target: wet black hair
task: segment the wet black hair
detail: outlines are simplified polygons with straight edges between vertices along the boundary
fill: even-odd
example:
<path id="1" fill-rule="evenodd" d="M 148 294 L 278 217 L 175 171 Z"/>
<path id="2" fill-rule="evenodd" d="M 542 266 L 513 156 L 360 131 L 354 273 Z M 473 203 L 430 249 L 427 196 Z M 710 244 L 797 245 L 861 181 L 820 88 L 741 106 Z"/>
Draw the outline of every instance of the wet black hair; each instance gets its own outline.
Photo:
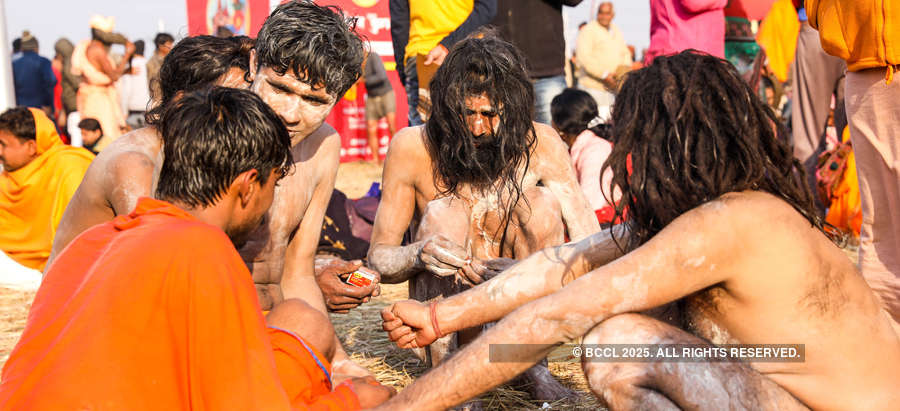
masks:
<path id="1" fill-rule="evenodd" d="M 337 98 L 343 95 L 360 77 L 365 53 L 363 41 L 355 31 L 356 20 L 345 16 L 341 9 L 335 6 L 320 6 L 310 1 L 293 0 L 279 5 L 266 20 L 258 35 L 256 47 L 259 68 L 266 65 L 282 76 L 289 71 L 298 79 L 315 88 L 323 87 L 327 93 Z"/>
<path id="2" fill-rule="evenodd" d="M 756 190 L 768 192 L 786 201 L 814 226 L 825 232 L 821 218 L 817 215 L 803 167 L 793 156 L 792 148 L 778 136 L 788 135 L 772 111 L 753 91 L 728 61 L 690 50 L 675 55 L 656 57 L 649 66 L 628 75 L 617 96 L 612 115 L 613 132 L 617 141 L 603 169 L 612 168 L 613 176 L 610 192 L 617 186 L 623 194 L 616 208 L 616 218 L 621 220 L 627 211 L 625 222 L 630 232 L 625 248 L 631 249 L 646 242 L 681 214 L 730 192 Z"/>
<path id="3" fill-rule="evenodd" d="M 278 115 L 264 102 L 250 91 L 222 87 L 215 87 L 185 95 L 163 112 L 158 125 L 158 129 L 163 140 L 164 160 L 161 168 L 156 191 L 157 198 L 168 201 L 176 201 L 191 207 L 205 207 L 214 204 L 225 192 L 239 174 L 254 169 L 258 171 L 257 181 L 262 185 L 266 183 L 272 170 L 280 168 L 285 174 L 292 163 L 291 145 L 289 134 Z"/>
<path id="4" fill-rule="evenodd" d="M 441 195 L 454 195 L 464 185 L 480 193 L 499 192 L 503 216 L 501 247 L 505 237 L 505 230 L 512 212 L 522 195 L 524 173 L 519 173 L 528 168 L 537 138 L 533 122 L 534 90 L 527 73 L 523 56 L 514 46 L 490 33 L 480 33 L 465 39 L 454 45 L 430 82 L 431 114 L 425 125 L 425 145 L 432 161 L 432 174 Z M 499 122 L 496 133 L 487 137 L 472 135 L 467 120 L 466 98 L 484 94 L 498 112 Z"/>
<path id="5" fill-rule="evenodd" d="M 214 84 L 234 66 L 245 71 L 245 80 L 249 82 L 249 63 L 250 51 L 254 45 L 253 40 L 245 36 L 222 38 L 204 35 L 184 38 L 176 44 L 165 58 L 159 72 L 159 78 L 151 80 L 160 82 L 161 100 L 158 105 L 146 113 L 145 118 L 148 125 L 155 125 L 165 108 L 182 93 L 208 88 Z"/>

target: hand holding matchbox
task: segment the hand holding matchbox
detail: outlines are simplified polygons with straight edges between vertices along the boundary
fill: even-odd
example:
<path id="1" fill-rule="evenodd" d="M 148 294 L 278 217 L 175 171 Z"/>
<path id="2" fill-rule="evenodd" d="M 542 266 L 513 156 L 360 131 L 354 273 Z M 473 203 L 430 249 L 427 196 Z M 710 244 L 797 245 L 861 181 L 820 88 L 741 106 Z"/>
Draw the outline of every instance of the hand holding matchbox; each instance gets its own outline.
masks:
<path id="1" fill-rule="evenodd" d="M 360 287 L 366 287 L 372 285 L 375 281 L 376 275 L 372 273 L 366 272 L 360 269 L 353 272 L 345 281 L 348 284 Z"/>

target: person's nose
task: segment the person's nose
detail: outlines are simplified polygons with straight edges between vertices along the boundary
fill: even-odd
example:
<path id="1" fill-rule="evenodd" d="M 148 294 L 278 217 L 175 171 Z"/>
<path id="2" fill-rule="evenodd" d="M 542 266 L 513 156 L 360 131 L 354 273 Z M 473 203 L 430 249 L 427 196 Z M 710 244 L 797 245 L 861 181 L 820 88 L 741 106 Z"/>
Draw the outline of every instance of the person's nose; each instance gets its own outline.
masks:
<path id="1" fill-rule="evenodd" d="M 487 123 L 482 115 L 475 115 L 471 122 L 470 126 L 470 130 L 474 136 L 478 136 L 483 135 L 487 130 Z"/>

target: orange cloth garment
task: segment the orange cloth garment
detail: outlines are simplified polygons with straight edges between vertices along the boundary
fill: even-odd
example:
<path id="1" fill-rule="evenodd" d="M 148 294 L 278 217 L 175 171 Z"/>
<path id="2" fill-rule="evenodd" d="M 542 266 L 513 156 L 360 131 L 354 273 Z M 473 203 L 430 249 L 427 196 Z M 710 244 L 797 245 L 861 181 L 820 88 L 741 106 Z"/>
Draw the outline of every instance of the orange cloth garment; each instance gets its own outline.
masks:
<path id="1" fill-rule="evenodd" d="M 358 399 L 347 385 L 332 391 L 327 381 L 329 364 L 309 357 L 318 353 L 297 347 L 306 344 L 293 335 L 266 329 L 250 274 L 228 237 L 218 228 L 199 221 L 186 212 L 166 202 L 141 197 L 134 211 L 85 231 L 70 244 L 51 265 L 34 300 L 24 332 L 3 368 L 0 386 L 0 410 L 112 409 L 145 410 L 197 409 L 272 410 L 280 409 L 337 410 L 359 409 Z M 282 383 L 278 375 L 292 368 L 295 379 Z"/>
<path id="2" fill-rule="evenodd" d="M 122 134 L 120 127 L 125 126 L 125 118 L 121 110 L 119 94 L 112 79 L 93 65 L 87 57 L 87 51 L 90 41 L 86 40 L 78 44 L 75 48 L 72 55 L 72 66 L 71 71 L 77 76 L 82 76 L 83 80 L 78 89 L 76 101 L 77 107 L 82 119 L 95 118 L 101 125 L 103 136 L 94 146 L 94 150 L 99 152 Z"/>
<path id="3" fill-rule="evenodd" d="M 797 12 L 793 5 L 792 0 L 778 0 L 772 6 L 759 28 L 756 39 L 758 44 L 765 50 L 769 67 L 780 82 L 787 82 L 791 63 L 795 57 L 797 41 L 799 35 L 800 25 Z"/>
<path id="4" fill-rule="evenodd" d="M 896 1 L 886 0 L 849 1 L 845 0 L 805 0 L 805 6 L 810 25 L 819 31 L 822 48 L 829 54 L 846 60 L 848 70 L 854 72 L 870 68 L 885 67 L 900 64 L 900 5 Z M 889 76 L 892 76 L 893 69 L 889 69 Z"/>
<path id="5" fill-rule="evenodd" d="M 841 179 L 834 191 L 832 195 L 832 201 L 826 216 L 826 222 L 845 232 L 849 233 L 859 239 L 862 220 L 861 200 L 856 166 L 855 161 L 855 154 L 851 151 L 847 158 L 847 162 Z M 844 129 L 841 141 L 846 142 L 850 140 L 849 126 Z"/>
<path id="6" fill-rule="evenodd" d="M 0 249 L 20 264 L 33 269 L 42 270 L 50 253 L 55 232 L 64 211 L 94 157 L 88 150 L 65 145 L 61 140 L 52 121 L 41 110 L 30 108 L 36 128 L 37 157 L 26 165 L 14 171 L 0 172 Z"/>

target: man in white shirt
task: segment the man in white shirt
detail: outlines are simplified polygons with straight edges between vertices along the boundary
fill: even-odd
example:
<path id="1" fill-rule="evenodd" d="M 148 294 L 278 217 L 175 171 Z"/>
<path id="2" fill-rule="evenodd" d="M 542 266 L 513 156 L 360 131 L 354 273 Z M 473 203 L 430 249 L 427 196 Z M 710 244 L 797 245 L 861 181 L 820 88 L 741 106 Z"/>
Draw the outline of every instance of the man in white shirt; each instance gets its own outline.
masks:
<path id="1" fill-rule="evenodd" d="M 147 60 L 143 55 L 144 49 L 144 40 L 139 40 L 135 42 L 135 52 L 131 60 L 131 68 L 119 80 L 118 87 L 121 98 L 122 112 L 127 113 L 126 124 L 132 129 L 137 129 L 145 126 L 144 115 L 150 100 L 146 68 Z"/>
<path id="2" fill-rule="evenodd" d="M 579 87 L 588 92 L 595 98 L 599 107 L 607 107 L 613 104 L 613 96 L 610 90 L 614 90 L 617 79 L 617 71 L 623 66 L 629 68 L 632 64 L 632 57 L 621 32 L 612 22 L 614 15 L 614 10 L 611 2 L 604 2 L 599 6 L 596 20 L 590 22 L 581 29 L 577 37 L 576 48 L 577 70 L 576 75 Z"/>

